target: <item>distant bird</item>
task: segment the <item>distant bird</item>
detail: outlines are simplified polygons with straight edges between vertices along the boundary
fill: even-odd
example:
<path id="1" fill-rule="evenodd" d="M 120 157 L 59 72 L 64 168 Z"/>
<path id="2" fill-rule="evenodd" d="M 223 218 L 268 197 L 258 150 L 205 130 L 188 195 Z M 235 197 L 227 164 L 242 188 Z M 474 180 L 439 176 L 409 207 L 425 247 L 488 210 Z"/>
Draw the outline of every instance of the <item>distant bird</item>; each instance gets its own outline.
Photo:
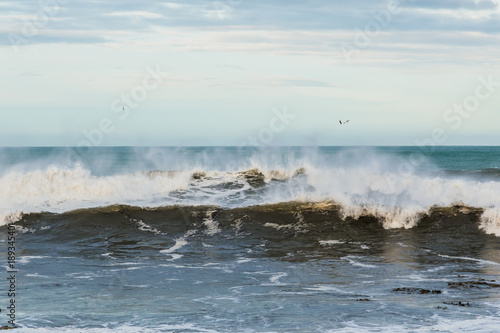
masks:
<path id="1" fill-rule="evenodd" d="M 122 106 L 122 110 L 125 110 L 124 106 L 123 108 Z"/>
<path id="2" fill-rule="evenodd" d="M 343 121 L 339 120 L 339 123 L 342 124 L 342 122 Z"/>
<path id="3" fill-rule="evenodd" d="M 342 122 L 340 119 L 339 122 L 341 124 L 346 124 L 350 121 L 349 120 Z"/>

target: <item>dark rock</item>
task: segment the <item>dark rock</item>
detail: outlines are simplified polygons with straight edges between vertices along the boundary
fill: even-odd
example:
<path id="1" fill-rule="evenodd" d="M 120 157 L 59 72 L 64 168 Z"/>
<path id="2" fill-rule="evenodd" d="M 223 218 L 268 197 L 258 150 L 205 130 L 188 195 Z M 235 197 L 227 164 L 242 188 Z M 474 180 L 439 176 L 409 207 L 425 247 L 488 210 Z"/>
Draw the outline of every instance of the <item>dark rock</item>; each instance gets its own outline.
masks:
<path id="1" fill-rule="evenodd" d="M 192 179 L 195 180 L 200 180 L 204 178 L 206 178 L 206 173 L 204 172 L 194 172 L 191 176 Z"/>
<path id="2" fill-rule="evenodd" d="M 474 281 L 454 282 L 448 282 L 448 286 L 453 289 L 459 289 L 476 288 L 480 289 L 487 288 L 496 288 L 500 287 L 500 284 L 494 283 L 492 283 L 496 281 L 495 280 L 491 280 L 487 282 L 487 281 L 483 279 L 479 279 L 478 281 Z"/>
<path id="3" fill-rule="evenodd" d="M 249 184 L 254 187 L 260 187 L 265 186 L 265 176 L 262 172 L 257 169 L 253 169 L 242 172 L 239 172 L 239 175 L 244 177 L 248 183 Z"/>
<path id="4" fill-rule="evenodd" d="M 418 288 L 409 288 L 403 287 L 405 288 L 399 288 L 393 289 L 393 291 L 405 293 L 403 294 L 440 294 L 442 293 L 441 290 L 430 290 Z"/>

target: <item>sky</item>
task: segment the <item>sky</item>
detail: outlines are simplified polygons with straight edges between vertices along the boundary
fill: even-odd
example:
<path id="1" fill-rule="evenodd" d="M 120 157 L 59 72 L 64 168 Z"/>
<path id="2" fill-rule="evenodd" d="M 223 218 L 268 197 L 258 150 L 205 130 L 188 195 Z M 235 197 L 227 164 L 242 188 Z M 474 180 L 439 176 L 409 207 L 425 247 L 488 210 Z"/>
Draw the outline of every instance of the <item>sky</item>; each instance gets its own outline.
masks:
<path id="1" fill-rule="evenodd" d="M 0 3 L 0 146 L 120 146 L 124 145 L 167 146 L 308 145 L 500 145 L 500 0 L 353 0 L 345 1 L 323 0 L 211 0 L 131 1 L 7 0 Z"/>

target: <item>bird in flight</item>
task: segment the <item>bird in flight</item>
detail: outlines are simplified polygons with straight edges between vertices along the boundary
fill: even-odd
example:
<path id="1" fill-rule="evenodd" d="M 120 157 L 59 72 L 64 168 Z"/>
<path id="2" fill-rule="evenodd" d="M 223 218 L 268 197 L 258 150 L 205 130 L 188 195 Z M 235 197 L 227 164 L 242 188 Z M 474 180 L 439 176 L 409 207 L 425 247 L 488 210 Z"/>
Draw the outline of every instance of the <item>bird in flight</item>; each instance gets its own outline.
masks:
<path id="1" fill-rule="evenodd" d="M 342 124 L 346 124 L 350 121 L 349 120 L 342 122 L 340 119 L 339 122 L 342 126 Z"/>

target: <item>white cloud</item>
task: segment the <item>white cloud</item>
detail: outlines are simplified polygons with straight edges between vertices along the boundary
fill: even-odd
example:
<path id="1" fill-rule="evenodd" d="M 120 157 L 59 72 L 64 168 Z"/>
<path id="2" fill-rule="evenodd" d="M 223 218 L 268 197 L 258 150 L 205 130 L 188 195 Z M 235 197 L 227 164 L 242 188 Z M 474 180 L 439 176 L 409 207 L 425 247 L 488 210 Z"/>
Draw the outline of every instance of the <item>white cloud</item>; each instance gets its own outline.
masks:
<path id="1" fill-rule="evenodd" d="M 151 19 L 158 18 L 162 18 L 163 16 L 162 14 L 145 11 L 117 11 L 119 12 L 114 12 L 104 15 L 109 16 L 127 17 L 144 18 Z"/>
<path id="2" fill-rule="evenodd" d="M 163 3 L 162 5 L 170 9 L 179 9 L 183 7 L 183 5 L 178 3 L 166 2 L 168 3 Z"/>
<path id="3" fill-rule="evenodd" d="M 448 18 L 452 18 L 462 20 L 485 20 L 495 18 L 493 17 L 497 15 L 497 11 L 487 10 L 474 10 L 461 8 L 457 9 L 439 9 L 421 8 L 417 8 L 413 11 L 418 14 L 421 14 L 436 18 L 440 17 L 444 19 Z"/>

